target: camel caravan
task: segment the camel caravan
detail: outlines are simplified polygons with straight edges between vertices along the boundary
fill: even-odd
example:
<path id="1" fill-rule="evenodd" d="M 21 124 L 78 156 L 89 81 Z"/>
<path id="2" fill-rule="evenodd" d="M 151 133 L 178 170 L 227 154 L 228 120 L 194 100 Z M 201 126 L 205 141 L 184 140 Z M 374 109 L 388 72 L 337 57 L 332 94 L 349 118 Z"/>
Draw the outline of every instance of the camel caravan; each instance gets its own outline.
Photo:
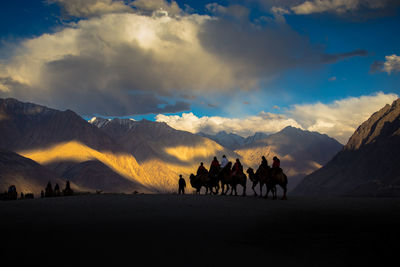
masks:
<path id="1" fill-rule="evenodd" d="M 247 175 L 243 172 L 243 167 L 238 158 L 232 167 L 232 162 L 228 161 L 224 154 L 220 164 L 215 156 L 210 166 L 209 171 L 204 167 L 203 162 L 201 162 L 196 174 L 190 174 L 190 184 L 195 190 L 196 194 L 200 194 L 201 187 L 204 187 L 206 191 L 205 194 L 211 194 L 218 195 L 221 188 L 221 195 L 225 195 L 229 193 L 232 195 L 237 195 L 237 188 L 240 184 L 242 188 L 242 196 L 246 196 L 246 189 Z M 256 197 L 258 195 L 255 189 L 258 184 L 260 197 L 268 198 L 269 193 L 271 193 L 273 199 L 277 199 L 277 192 L 276 188 L 278 184 L 283 190 L 282 200 L 286 200 L 287 185 L 288 181 L 286 176 L 280 166 L 280 160 L 276 157 L 273 158 L 273 164 L 271 168 L 263 155 L 261 164 L 255 173 L 252 168 L 248 168 L 246 172 L 247 173 L 252 184 L 252 189 Z M 267 194 L 263 195 L 263 188 L 265 184 Z"/>

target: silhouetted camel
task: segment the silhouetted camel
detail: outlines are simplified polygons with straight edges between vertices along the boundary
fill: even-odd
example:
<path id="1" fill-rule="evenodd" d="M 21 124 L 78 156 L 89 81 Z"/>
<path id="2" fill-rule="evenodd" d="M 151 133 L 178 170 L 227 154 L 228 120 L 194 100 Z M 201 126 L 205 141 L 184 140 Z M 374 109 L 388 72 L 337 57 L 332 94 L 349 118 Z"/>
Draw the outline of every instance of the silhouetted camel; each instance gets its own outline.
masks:
<path id="1" fill-rule="evenodd" d="M 230 194 L 233 195 L 233 194 L 237 195 L 237 186 L 238 184 L 242 185 L 243 189 L 243 191 L 242 195 L 245 196 L 246 194 L 246 184 L 247 176 L 243 173 L 239 173 L 236 175 L 234 175 L 231 169 L 232 165 L 232 162 L 228 162 L 228 163 L 220 172 L 218 176 L 219 180 L 221 183 L 221 195 L 227 194 L 231 189 Z M 225 191 L 225 187 L 226 185 L 226 189 Z"/>
<path id="2" fill-rule="evenodd" d="M 246 171 L 247 175 L 248 173 L 249 178 L 252 183 L 252 189 L 254 193 L 254 196 L 258 196 L 258 195 L 255 190 L 255 188 L 259 182 L 259 177 L 258 175 L 256 176 L 253 169 L 250 166 Z"/>
<path id="3" fill-rule="evenodd" d="M 255 196 L 257 196 L 257 194 L 255 190 L 255 188 L 259 183 L 260 185 L 260 197 L 263 197 L 263 192 L 262 194 L 264 184 L 267 188 L 267 192 L 264 197 L 268 199 L 268 195 L 270 191 L 271 192 L 274 198 L 276 191 L 276 187 L 271 178 L 271 176 L 270 169 L 268 169 L 262 166 L 260 166 L 256 172 L 255 174 L 253 168 L 248 168 L 246 172 L 249 174 L 249 179 L 253 182 L 252 187 Z"/>
<path id="4" fill-rule="evenodd" d="M 220 169 L 215 168 L 211 168 L 209 174 L 208 173 L 209 178 L 208 187 L 212 195 L 213 194 L 218 194 L 219 192 L 220 187 L 219 182 L 219 175 Z M 215 187 L 215 191 L 214 193 L 214 189 Z"/>
<path id="5" fill-rule="evenodd" d="M 212 190 L 211 190 L 209 185 L 210 183 L 210 179 L 207 171 L 207 173 L 199 175 L 197 175 L 191 174 L 190 177 L 189 176 L 191 186 L 196 189 L 196 193 L 199 194 L 200 194 L 201 187 L 203 187 L 203 185 L 206 189 L 206 193 L 207 195 L 210 188 L 210 194 Z"/>
<path id="6" fill-rule="evenodd" d="M 228 163 L 220 172 L 218 176 L 218 179 L 221 183 L 221 195 L 224 195 L 229 191 L 230 187 L 230 185 L 229 187 L 232 177 L 232 173 L 231 169 L 232 165 L 232 162 L 228 162 Z M 225 190 L 225 186 L 227 187 L 226 192 Z"/>
<path id="7" fill-rule="evenodd" d="M 276 185 L 278 185 L 283 189 L 283 193 L 282 200 L 287 200 L 287 195 L 286 197 L 287 189 L 287 185 L 288 181 L 287 176 L 283 173 L 282 169 L 278 168 L 273 168 L 270 170 L 271 178 L 271 184 L 273 184 L 276 188 Z M 276 189 L 275 191 L 274 198 L 275 200 L 276 198 Z"/>
<path id="8" fill-rule="evenodd" d="M 230 183 L 231 187 L 231 195 L 232 195 L 234 190 L 235 194 L 236 196 L 237 194 L 237 185 L 240 184 L 243 188 L 242 196 L 246 196 L 246 187 L 247 177 L 242 171 L 241 173 L 233 174 L 232 174 Z"/>

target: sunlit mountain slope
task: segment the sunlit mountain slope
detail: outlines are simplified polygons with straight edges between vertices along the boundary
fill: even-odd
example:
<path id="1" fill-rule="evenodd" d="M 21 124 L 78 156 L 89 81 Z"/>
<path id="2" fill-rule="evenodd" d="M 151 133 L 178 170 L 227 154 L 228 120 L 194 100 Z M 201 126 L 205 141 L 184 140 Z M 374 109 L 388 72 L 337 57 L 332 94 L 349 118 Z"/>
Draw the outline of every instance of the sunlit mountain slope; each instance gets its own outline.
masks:
<path id="1" fill-rule="evenodd" d="M 56 162 L 73 162 L 80 163 L 93 160 L 99 161 L 123 177 L 133 182 L 138 183 L 148 188 L 152 188 L 152 182 L 145 171 L 139 165 L 133 156 L 126 153 L 121 153 L 101 152 L 93 149 L 77 141 L 68 141 L 70 142 L 61 143 L 48 148 L 31 150 L 20 151 L 19 153 L 25 157 L 32 159 L 43 165 L 47 165 Z M 87 185 L 86 186 L 96 187 L 95 184 Z"/>
<path id="2" fill-rule="evenodd" d="M 203 162 L 207 168 L 215 155 L 220 160 L 223 154 L 227 156 L 229 160 L 234 161 L 238 155 L 211 140 L 188 132 L 175 130 L 164 123 L 147 121 L 148 120 L 136 121 L 125 119 L 121 119 L 105 120 L 101 118 L 94 118 L 89 121 L 98 127 L 107 134 L 119 142 L 119 145 L 131 152 L 151 178 L 153 185 L 161 190 L 163 188 L 168 191 L 176 191 L 179 174 L 182 174 L 186 179 L 188 185 L 190 173 L 195 173 L 200 163 Z"/>

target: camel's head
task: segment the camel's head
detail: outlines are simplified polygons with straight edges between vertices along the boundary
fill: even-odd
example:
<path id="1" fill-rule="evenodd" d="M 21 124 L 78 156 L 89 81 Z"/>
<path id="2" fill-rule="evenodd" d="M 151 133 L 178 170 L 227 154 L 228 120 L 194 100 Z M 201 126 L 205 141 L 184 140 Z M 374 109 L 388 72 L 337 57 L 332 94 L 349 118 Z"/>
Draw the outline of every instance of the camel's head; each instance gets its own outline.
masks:
<path id="1" fill-rule="evenodd" d="M 249 167 L 246 172 L 250 175 L 253 175 L 254 174 L 254 170 L 250 167 Z"/>
<path id="2" fill-rule="evenodd" d="M 190 175 L 189 179 L 192 180 L 196 177 L 195 176 L 194 174 L 190 174 Z"/>

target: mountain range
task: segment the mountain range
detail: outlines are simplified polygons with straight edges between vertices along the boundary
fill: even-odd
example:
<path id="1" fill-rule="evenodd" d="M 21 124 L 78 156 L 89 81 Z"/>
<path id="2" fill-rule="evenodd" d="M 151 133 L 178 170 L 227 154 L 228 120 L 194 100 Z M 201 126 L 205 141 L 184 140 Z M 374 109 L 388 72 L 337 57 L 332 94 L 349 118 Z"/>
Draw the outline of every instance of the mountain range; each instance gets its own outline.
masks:
<path id="1" fill-rule="evenodd" d="M 207 165 L 215 155 L 220 159 L 224 154 L 231 158 L 239 157 L 236 153 L 220 145 L 209 139 L 184 131 L 175 130 L 163 122 L 154 122 L 146 120 L 136 121 L 129 119 L 118 119 L 106 120 L 102 118 L 93 118 L 89 121 L 92 125 L 96 125 L 99 129 L 113 138 L 122 147 L 136 158 L 140 165 L 150 176 L 154 177 L 152 183 L 159 191 L 172 190 L 176 189 L 177 177 L 181 174 L 188 179 L 190 173 L 195 173 L 201 161 Z"/>
<path id="2" fill-rule="evenodd" d="M 377 112 L 372 115 L 368 120 L 361 124 L 351 137 L 342 151 L 341 151 L 323 167 L 306 177 L 295 189 L 292 193 L 302 195 L 320 195 L 353 196 L 400 196 L 400 170 L 399 166 L 400 158 L 400 99 L 396 99 L 391 105 L 387 105 Z"/>
<path id="3" fill-rule="evenodd" d="M 311 132 L 288 126 L 280 131 L 235 150 L 243 159 L 243 164 L 256 168 L 261 162 L 261 157 L 265 156 L 268 162 L 272 164 L 272 158 L 276 155 L 281 161 L 281 166 L 289 178 L 288 189 L 290 191 L 307 175 L 318 169 L 326 163 L 339 151 L 344 147 L 339 142 L 329 136 L 315 132 Z"/>
<path id="4" fill-rule="evenodd" d="M 82 191 L 103 189 L 112 191 L 116 188 L 127 188 L 121 192 L 128 192 L 133 188 L 147 192 L 153 191 L 145 185 L 151 185 L 145 171 L 140 167 L 135 158 L 127 153 L 109 136 L 83 119 L 71 110 L 61 111 L 30 103 L 24 103 L 12 98 L 8 99 L 0 99 L 0 148 L 6 151 L 11 151 L 36 162 L 35 169 L 40 169 L 40 172 L 47 173 L 43 178 L 41 191 L 46 185 L 48 181 L 54 178 L 66 180 L 76 181 L 76 189 Z M 115 174 L 109 178 L 114 187 L 106 188 L 100 188 L 97 180 L 90 184 L 82 179 L 74 179 L 84 173 L 85 167 L 80 172 L 77 168 L 82 162 L 98 161 L 102 162 L 110 168 Z M 2 172 L 0 179 L 2 183 L 1 191 L 6 190 L 9 184 L 17 184 L 30 183 L 30 179 L 27 179 L 29 172 L 25 172 L 21 164 L 21 172 L 26 175 L 13 176 L 6 172 Z M 32 186 L 28 187 L 37 195 L 40 191 L 32 177 Z M 3 167 L 11 165 L 16 161 L 9 157 L 4 159 Z M 122 181 L 124 186 L 128 183 L 132 183 L 131 187 L 119 187 L 115 185 Z M 25 180 L 18 183 L 18 179 Z M 74 169 L 72 173 L 69 168 Z M 18 161 L 23 161 L 20 157 Z M 19 189 L 24 190 L 24 186 Z M 118 176 L 117 180 L 113 179 Z"/>
<path id="5" fill-rule="evenodd" d="M 221 131 L 214 135 L 208 134 L 201 132 L 200 132 L 196 134 L 207 138 L 208 138 L 229 149 L 234 150 L 253 143 L 257 141 L 265 138 L 268 137 L 268 134 L 260 132 L 257 132 L 253 135 L 246 138 L 236 134 L 230 133 L 226 133 L 225 131 Z"/>
<path id="6" fill-rule="evenodd" d="M 239 157 L 245 167 L 257 167 L 261 160 L 261 156 L 265 155 L 270 162 L 275 155 L 281 158 L 282 167 L 288 175 L 290 188 L 294 187 L 304 176 L 318 169 L 342 148 L 338 142 L 328 136 L 295 128 L 288 127 L 277 133 L 268 135 L 261 133 L 245 138 L 232 134 L 220 133 L 215 136 L 208 136 L 176 130 L 164 123 L 145 120 L 137 121 L 130 119 L 107 119 L 95 117 L 87 121 L 72 111 L 60 111 L 31 103 L 26 103 L 13 99 L 0 99 L 0 148 L 8 153 L 13 153 L 22 161 L 28 160 L 43 172 L 47 173 L 37 184 L 46 185 L 45 180 L 63 181 L 70 180 L 77 190 L 86 191 L 102 190 L 106 192 L 175 192 L 178 175 L 182 174 L 188 180 L 190 173 L 195 173 L 200 162 L 204 162 L 207 168 L 214 156 L 220 158 L 224 154 L 232 161 Z M 2 191 L 7 184 L 28 184 L 22 189 L 38 191 L 39 187 L 28 186 L 30 180 L 24 176 L 13 176 L 9 173 L 2 171 L 0 177 Z M 2 165 L 4 169 L 11 162 L 6 157 Z"/>

